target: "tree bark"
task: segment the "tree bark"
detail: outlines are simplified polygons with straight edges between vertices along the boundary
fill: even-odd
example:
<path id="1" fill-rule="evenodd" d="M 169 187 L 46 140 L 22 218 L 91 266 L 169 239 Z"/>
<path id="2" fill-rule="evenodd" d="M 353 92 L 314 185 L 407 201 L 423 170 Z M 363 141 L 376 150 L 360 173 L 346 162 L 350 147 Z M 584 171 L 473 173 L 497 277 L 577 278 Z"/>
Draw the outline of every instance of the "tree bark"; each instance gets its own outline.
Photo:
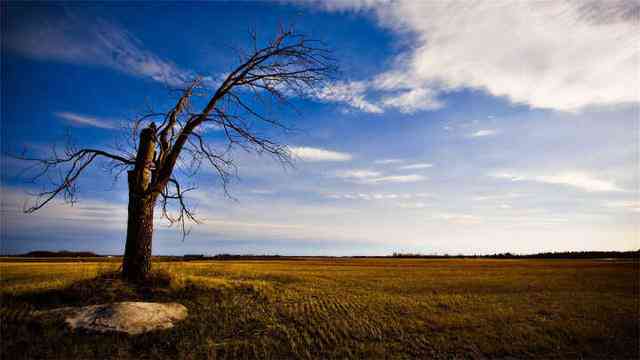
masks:
<path id="1" fill-rule="evenodd" d="M 129 196 L 127 235 L 122 271 L 125 279 L 132 282 L 139 282 L 145 279 L 151 267 L 151 254 L 153 231 L 153 223 L 154 211 L 156 199 L 153 197 L 141 197 L 137 194 L 130 191 Z"/>
<path id="2" fill-rule="evenodd" d="M 122 268 L 122 274 L 125 279 L 131 282 L 139 282 L 145 279 L 151 268 L 151 257 L 154 210 L 158 194 L 148 191 L 153 177 L 152 168 L 155 150 L 155 127 L 152 123 L 148 128 L 143 129 L 140 135 L 140 143 L 134 169 L 128 172 L 129 196 L 127 236 Z"/>

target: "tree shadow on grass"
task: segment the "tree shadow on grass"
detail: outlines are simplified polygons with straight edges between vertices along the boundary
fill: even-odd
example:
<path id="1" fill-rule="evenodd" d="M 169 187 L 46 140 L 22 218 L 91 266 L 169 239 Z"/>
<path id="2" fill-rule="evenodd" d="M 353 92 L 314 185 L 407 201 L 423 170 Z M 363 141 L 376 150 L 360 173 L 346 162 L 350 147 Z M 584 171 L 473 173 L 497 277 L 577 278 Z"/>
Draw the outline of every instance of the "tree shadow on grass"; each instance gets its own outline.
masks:
<path id="1" fill-rule="evenodd" d="M 41 310 L 63 306 L 80 306 L 120 301 L 156 301 L 165 300 L 172 297 L 171 278 L 168 273 L 154 270 L 144 282 L 137 284 L 131 284 L 123 281 L 118 272 L 110 272 L 102 274 L 94 278 L 77 281 L 63 288 L 29 292 L 21 294 L 2 294 L 2 308 L 25 307 Z"/>
<path id="2" fill-rule="evenodd" d="M 267 330 L 271 317 L 263 315 L 270 309 L 267 299 L 255 288 L 245 286 L 216 288 L 187 283 L 176 287 L 168 273 L 156 271 L 143 283 L 133 285 L 123 281 L 118 273 L 106 273 L 91 279 L 78 281 L 63 288 L 44 291 L 3 295 L 0 308 L 0 332 L 2 336 L 0 347 L 0 358 L 15 359 L 40 358 L 80 358 L 84 359 L 103 358 L 181 358 L 196 354 L 200 358 L 216 356 L 209 351 L 219 352 L 228 350 L 228 345 L 222 345 L 212 348 L 213 344 L 227 344 L 228 339 L 248 344 L 259 335 Z M 84 306 L 121 301 L 179 302 L 189 309 L 189 316 L 172 329 L 155 331 L 135 336 L 117 333 L 98 334 L 70 330 L 61 318 L 37 315 L 38 311 L 70 306 Z"/>

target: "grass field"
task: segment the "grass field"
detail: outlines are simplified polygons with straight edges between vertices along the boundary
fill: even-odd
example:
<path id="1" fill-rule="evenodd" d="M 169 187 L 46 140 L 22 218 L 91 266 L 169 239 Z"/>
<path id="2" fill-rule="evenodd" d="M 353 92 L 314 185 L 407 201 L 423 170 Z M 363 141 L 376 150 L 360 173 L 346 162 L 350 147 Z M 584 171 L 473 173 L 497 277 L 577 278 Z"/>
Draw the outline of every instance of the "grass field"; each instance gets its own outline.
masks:
<path id="1" fill-rule="evenodd" d="M 155 262 L 158 281 L 141 288 L 131 288 L 109 274 L 119 264 L 107 262 L 0 262 L 2 359 L 35 358 L 141 358 L 177 359 L 188 358 L 484 358 L 583 358 L 606 359 L 637 358 L 639 353 L 639 265 L 633 261 L 563 260 L 504 260 L 307 259 L 294 261 L 227 261 Z M 96 303 L 125 299 L 139 299 L 180 302 L 189 308 L 190 316 L 174 329 L 131 337 L 117 334 L 101 335 L 69 332 L 60 320 L 37 321 L 32 311 L 62 306 Z"/>

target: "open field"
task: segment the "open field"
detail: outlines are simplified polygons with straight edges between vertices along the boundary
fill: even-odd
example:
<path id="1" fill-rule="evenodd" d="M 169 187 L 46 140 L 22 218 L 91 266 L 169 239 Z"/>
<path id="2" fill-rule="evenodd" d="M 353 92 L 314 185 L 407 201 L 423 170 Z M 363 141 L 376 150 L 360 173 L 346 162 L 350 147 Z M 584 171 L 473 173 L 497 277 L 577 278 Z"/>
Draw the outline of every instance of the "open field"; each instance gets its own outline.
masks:
<path id="1" fill-rule="evenodd" d="M 637 261 L 563 260 L 429 260 L 397 259 L 308 259 L 295 261 L 223 261 L 155 262 L 155 271 L 170 275 L 171 281 L 160 279 L 144 288 L 130 288 L 108 274 L 119 266 L 117 262 L 22 262 L 7 260 L 0 262 L 2 358 L 162 358 L 468 358 L 637 358 L 639 349 L 639 267 Z M 70 333 L 59 320 L 36 321 L 30 311 L 61 306 L 96 303 L 124 299 L 143 299 L 159 301 L 178 301 L 189 307 L 189 318 L 172 330 L 131 337 L 114 334 L 103 335 Z"/>

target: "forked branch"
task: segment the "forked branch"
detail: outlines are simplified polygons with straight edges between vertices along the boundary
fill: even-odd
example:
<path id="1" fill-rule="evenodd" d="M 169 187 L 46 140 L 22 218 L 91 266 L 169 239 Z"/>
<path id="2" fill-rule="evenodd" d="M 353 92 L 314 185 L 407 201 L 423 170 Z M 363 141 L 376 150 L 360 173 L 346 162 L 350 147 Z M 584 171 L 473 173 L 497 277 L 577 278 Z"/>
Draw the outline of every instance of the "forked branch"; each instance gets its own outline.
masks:
<path id="1" fill-rule="evenodd" d="M 113 161 L 112 168 L 133 165 L 136 161 L 124 157 L 101 150 L 91 149 L 72 150 L 69 146 L 63 156 L 54 156 L 50 158 L 38 158 L 23 156 L 13 156 L 18 159 L 30 161 L 35 163 L 39 168 L 36 174 L 32 176 L 30 180 L 34 182 L 46 175 L 54 171 L 58 172 L 58 180 L 53 179 L 49 176 L 52 184 L 51 188 L 35 194 L 37 198 L 34 205 L 23 210 L 27 213 L 32 213 L 40 209 L 46 205 L 58 195 L 62 195 L 65 201 L 69 203 L 74 203 L 77 190 L 75 186 L 77 180 L 80 176 L 92 163 L 96 159 L 100 157 Z"/>
<path id="2" fill-rule="evenodd" d="M 141 127 L 153 137 L 152 161 L 144 164 L 145 170 L 151 172 L 149 185 L 141 196 L 161 199 L 162 214 L 171 224 L 178 223 L 186 236 L 185 220 L 198 222 L 186 201 L 184 194 L 194 189 L 181 186 L 178 168 L 188 166 L 188 177 L 197 174 L 203 163 L 213 169 L 221 181 L 225 194 L 229 195 L 227 185 L 237 172 L 234 160 L 234 148 L 251 152 L 270 155 L 284 164 L 291 164 L 291 158 L 287 146 L 255 129 L 275 129 L 287 132 L 293 128 L 273 115 L 273 107 L 292 107 L 289 98 L 309 95 L 330 80 L 337 69 L 328 49 L 320 42 L 306 37 L 290 29 L 281 29 L 273 39 L 260 47 L 255 31 L 250 34 L 252 42 L 248 51 L 239 52 L 240 62 L 214 88 L 212 77 L 198 77 L 185 86 L 174 106 L 167 111 L 150 111 L 137 118 L 131 125 L 134 137 L 130 140 L 131 151 L 121 149 L 124 156 L 96 149 L 67 150 L 62 157 L 55 153 L 50 159 L 24 158 L 42 166 L 34 180 L 54 172 L 58 173 L 59 179 L 52 182 L 50 189 L 39 193 L 37 203 L 24 211 L 33 213 L 61 194 L 67 202 L 74 202 L 77 180 L 96 159 L 103 158 L 112 162 L 112 169 L 129 170 L 134 167 Z M 194 96 L 207 96 L 200 111 L 194 111 Z M 207 131 L 209 125 L 218 130 L 211 137 Z M 156 128 L 154 120 L 160 123 Z"/>

